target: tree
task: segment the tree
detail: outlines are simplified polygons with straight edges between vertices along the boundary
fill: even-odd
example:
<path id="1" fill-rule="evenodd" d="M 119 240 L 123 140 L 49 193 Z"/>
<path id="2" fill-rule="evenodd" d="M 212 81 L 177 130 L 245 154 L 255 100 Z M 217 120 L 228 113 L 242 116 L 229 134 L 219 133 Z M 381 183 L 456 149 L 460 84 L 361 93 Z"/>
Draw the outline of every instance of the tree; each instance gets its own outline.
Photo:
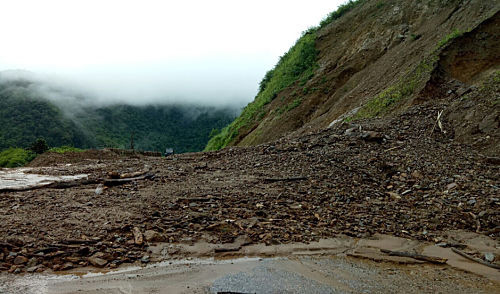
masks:
<path id="1" fill-rule="evenodd" d="M 30 150 L 38 154 L 41 154 L 49 150 L 49 147 L 45 139 L 43 138 L 38 138 L 36 141 L 31 144 Z"/>

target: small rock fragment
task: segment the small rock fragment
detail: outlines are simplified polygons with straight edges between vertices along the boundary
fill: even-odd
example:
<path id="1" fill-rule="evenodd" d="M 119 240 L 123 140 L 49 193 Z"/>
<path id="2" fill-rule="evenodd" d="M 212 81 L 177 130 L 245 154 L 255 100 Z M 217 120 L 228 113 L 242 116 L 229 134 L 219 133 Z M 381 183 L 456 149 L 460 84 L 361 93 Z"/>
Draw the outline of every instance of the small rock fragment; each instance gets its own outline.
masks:
<path id="1" fill-rule="evenodd" d="M 423 177 L 422 173 L 420 171 L 416 170 L 412 172 L 411 175 L 414 179 L 422 179 Z"/>
<path id="2" fill-rule="evenodd" d="M 144 234 L 144 239 L 148 242 L 160 242 L 165 241 L 165 237 L 158 232 L 153 230 L 146 230 Z"/>
<path id="3" fill-rule="evenodd" d="M 96 189 L 95 191 L 95 195 L 100 195 L 103 191 L 103 185 L 101 184 L 99 184 Z"/>
<path id="4" fill-rule="evenodd" d="M 38 263 L 38 261 L 36 257 L 34 257 L 30 259 L 29 260 L 27 263 L 26 267 L 30 268 L 36 266 Z"/>
<path id="5" fill-rule="evenodd" d="M 25 270 L 29 273 L 32 273 L 37 271 L 42 268 L 43 268 L 43 265 L 40 264 L 32 267 L 29 267 Z"/>
<path id="6" fill-rule="evenodd" d="M 495 255 L 493 253 L 489 252 L 485 253 L 484 254 L 484 259 L 489 262 L 491 263 L 492 262 L 495 260 Z"/>
<path id="7" fill-rule="evenodd" d="M 392 198 L 390 199 L 397 200 L 401 199 L 401 196 L 398 194 L 394 192 L 387 192 L 387 194 Z"/>
<path id="8" fill-rule="evenodd" d="M 24 264 L 28 262 L 28 258 L 27 258 L 23 256 L 17 256 L 14 260 L 14 264 L 17 265 Z"/>
<path id="9" fill-rule="evenodd" d="M 149 263 L 150 261 L 150 257 L 148 256 L 144 256 L 141 258 L 141 262 L 144 263 Z"/>
<path id="10" fill-rule="evenodd" d="M 134 239 L 134 243 L 137 245 L 142 245 L 143 243 L 143 236 L 139 228 L 138 227 L 134 227 L 133 230 Z"/>
<path id="11" fill-rule="evenodd" d="M 456 188 L 457 187 L 457 183 L 453 182 L 453 183 L 447 185 L 447 190 L 451 190 Z"/>
<path id="12" fill-rule="evenodd" d="M 89 257 L 88 260 L 91 264 L 97 267 L 104 267 L 107 263 L 107 261 L 103 259 L 96 257 Z"/>

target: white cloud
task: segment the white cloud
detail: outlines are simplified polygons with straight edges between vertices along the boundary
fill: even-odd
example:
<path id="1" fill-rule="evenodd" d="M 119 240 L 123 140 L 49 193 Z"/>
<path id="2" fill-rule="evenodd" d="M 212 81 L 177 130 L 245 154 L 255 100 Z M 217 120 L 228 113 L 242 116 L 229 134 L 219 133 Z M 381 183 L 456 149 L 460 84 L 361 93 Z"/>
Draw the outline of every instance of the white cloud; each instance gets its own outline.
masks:
<path id="1" fill-rule="evenodd" d="M 318 24 L 322 17 L 337 7 L 342 1 L 319 0 L 315 1 L 239 1 L 219 0 L 207 1 L 99 0 L 74 1 L 60 0 L 6 0 L 0 2 L 0 35 L 3 43 L 0 49 L 0 69 L 18 68 L 60 76 L 92 91 L 99 92 L 104 99 L 135 99 L 141 101 L 168 99 L 181 99 L 225 102 L 232 101 L 243 103 L 252 100 L 257 90 L 258 83 L 264 74 L 308 27 Z"/>

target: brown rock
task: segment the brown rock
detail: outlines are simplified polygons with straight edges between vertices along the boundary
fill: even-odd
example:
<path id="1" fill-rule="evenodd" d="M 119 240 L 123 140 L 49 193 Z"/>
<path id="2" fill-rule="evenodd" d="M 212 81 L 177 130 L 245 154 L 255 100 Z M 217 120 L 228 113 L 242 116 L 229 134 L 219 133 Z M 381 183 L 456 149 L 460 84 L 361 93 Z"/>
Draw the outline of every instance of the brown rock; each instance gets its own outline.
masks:
<path id="1" fill-rule="evenodd" d="M 14 260 L 14 264 L 17 265 L 24 264 L 28 262 L 28 258 L 27 258 L 23 256 L 17 256 Z"/>
<path id="2" fill-rule="evenodd" d="M 133 229 L 134 239 L 134 243 L 137 245 L 142 245 L 143 243 L 143 236 L 139 228 L 138 227 L 134 227 Z"/>
<path id="3" fill-rule="evenodd" d="M 74 267 L 73 263 L 69 262 L 64 263 L 61 267 L 60 270 L 68 270 L 74 268 Z"/>
<path id="4" fill-rule="evenodd" d="M 81 261 L 81 258 L 79 257 L 66 257 L 65 260 L 72 263 L 77 263 Z"/>
<path id="5" fill-rule="evenodd" d="M 384 135 L 378 132 L 370 131 L 364 131 L 366 132 L 362 132 L 360 136 L 362 139 L 366 141 L 379 142 L 379 143 L 383 141 L 384 137 Z"/>
<path id="6" fill-rule="evenodd" d="M 35 257 L 34 257 L 30 259 L 29 260 L 26 266 L 26 267 L 30 268 L 36 266 L 38 263 L 38 259 Z"/>
<path id="7" fill-rule="evenodd" d="M 18 267 L 19 266 L 13 265 L 12 265 L 8 271 L 9 273 L 13 273 Z"/>
<path id="8" fill-rule="evenodd" d="M 144 239 L 149 242 L 161 242 L 165 240 L 164 236 L 161 234 L 153 230 L 146 230 L 144 234 Z"/>
<path id="9" fill-rule="evenodd" d="M 10 269 L 11 265 L 12 264 L 6 263 L 0 263 L 0 270 L 6 270 Z"/>
<path id="10" fill-rule="evenodd" d="M 390 199 L 397 200 L 401 199 L 401 196 L 398 194 L 394 192 L 387 192 L 387 194 L 392 198 Z"/>
<path id="11" fill-rule="evenodd" d="M 423 177 L 422 173 L 420 171 L 416 170 L 412 172 L 411 175 L 414 179 L 422 179 Z"/>
<path id="12" fill-rule="evenodd" d="M 59 271 L 62 267 L 62 265 L 60 264 L 56 264 L 52 266 L 52 270 L 57 271 Z"/>
<path id="13" fill-rule="evenodd" d="M 107 263 L 107 261 L 103 259 L 96 257 L 89 257 L 88 260 L 91 264 L 97 267 L 104 267 Z"/>
<path id="14" fill-rule="evenodd" d="M 240 245 L 238 246 L 243 246 L 248 245 L 253 243 L 253 240 L 247 235 L 240 235 L 235 239 L 234 243 Z"/>
<path id="15" fill-rule="evenodd" d="M 38 270 L 43 268 L 44 266 L 40 264 L 32 267 L 30 267 L 25 270 L 29 273 L 38 272 Z"/>

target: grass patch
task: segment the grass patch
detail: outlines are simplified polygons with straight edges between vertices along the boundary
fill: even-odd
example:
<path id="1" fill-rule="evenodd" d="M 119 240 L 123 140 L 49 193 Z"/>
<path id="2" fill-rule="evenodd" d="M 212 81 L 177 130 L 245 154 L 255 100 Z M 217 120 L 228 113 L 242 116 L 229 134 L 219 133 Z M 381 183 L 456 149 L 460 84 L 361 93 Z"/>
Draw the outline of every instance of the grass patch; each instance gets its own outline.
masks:
<path id="1" fill-rule="evenodd" d="M 347 118 L 350 121 L 365 118 L 372 118 L 388 112 L 396 103 L 412 95 L 418 85 L 422 82 L 423 78 L 433 70 L 438 60 L 438 52 L 453 40 L 463 35 L 462 31 L 456 29 L 439 41 L 429 57 L 418 65 L 415 69 L 401 79 L 395 84 L 387 88 L 365 104 L 354 116 Z"/>
<path id="2" fill-rule="evenodd" d="M 10 148 L 0 152 L 0 167 L 8 167 L 6 168 L 20 167 L 25 165 L 31 161 L 36 157 L 36 153 L 20 148 Z"/>
<path id="3" fill-rule="evenodd" d="M 454 29 L 450 34 L 446 35 L 443 39 L 439 41 L 435 49 L 435 51 L 437 51 L 441 49 L 451 41 L 463 35 L 464 32 L 463 32 L 458 29 Z"/>
<path id="4" fill-rule="evenodd" d="M 340 18 L 354 8 L 361 5 L 367 1 L 365 0 L 349 0 L 349 1 L 343 4 L 341 4 L 337 10 L 332 12 L 325 17 L 320 23 L 320 28 L 321 28 L 327 25 Z M 377 8 L 381 8 L 384 4 L 381 0 L 377 4 Z"/>
<path id="5" fill-rule="evenodd" d="M 289 111 L 301 105 L 302 101 L 303 101 L 302 97 L 299 97 L 295 99 L 290 103 L 286 106 L 286 111 Z"/>
<path id="6" fill-rule="evenodd" d="M 53 152 L 61 154 L 68 152 L 83 152 L 84 150 L 82 149 L 70 146 L 63 146 L 59 147 L 55 147 L 51 148 L 47 151 L 52 152 Z"/>
<path id="7" fill-rule="evenodd" d="M 403 99 L 408 97 L 413 94 L 416 88 L 427 74 L 431 72 L 435 66 L 437 59 L 435 56 L 421 63 L 411 72 L 401 79 L 394 85 L 387 88 L 365 104 L 352 118 L 348 118 L 349 120 L 355 120 L 365 118 L 372 118 L 380 115 L 390 110 L 392 106 Z"/>

